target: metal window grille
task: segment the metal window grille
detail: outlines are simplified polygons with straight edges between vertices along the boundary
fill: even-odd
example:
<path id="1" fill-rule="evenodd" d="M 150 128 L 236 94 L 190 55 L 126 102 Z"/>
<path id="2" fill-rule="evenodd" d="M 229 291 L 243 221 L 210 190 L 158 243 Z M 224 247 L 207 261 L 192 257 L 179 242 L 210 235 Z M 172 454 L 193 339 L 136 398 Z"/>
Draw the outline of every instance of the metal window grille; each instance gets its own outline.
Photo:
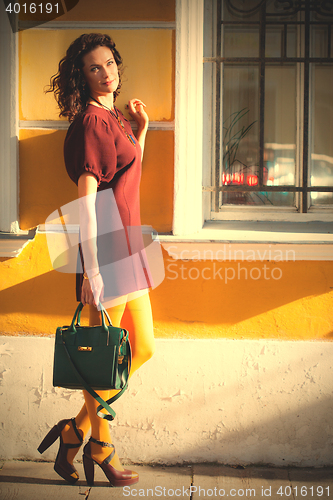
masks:
<path id="1" fill-rule="evenodd" d="M 213 192 L 212 208 L 216 213 L 221 209 L 223 193 L 234 192 L 266 192 L 295 193 L 299 198 L 299 210 L 303 213 L 307 213 L 310 203 L 310 192 L 333 193 L 333 185 L 320 185 L 312 186 L 309 180 L 309 143 L 311 79 L 310 67 L 313 62 L 333 66 L 332 42 L 333 0 L 249 0 L 216 0 L 216 30 L 215 34 L 216 48 L 214 57 L 206 57 L 203 61 L 215 64 L 216 109 L 215 114 L 215 180 L 213 174 L 213 185 L 205 187 L 204 190 Z M 298 64 L 301 69 L 303 86 L 302 97 L 302 123 L 299 123 L 302 136 L 299 167 L 301 171 L 293 185 L 267 185 L 264 178 L 265 166 L 264 156 L 265 152 L 264 138 L 265 116 L 265 79 L 266 69 L 270 64 L 285 65 L 290 63 Z M 259 105 L 258 124 L 259 148 L 256 185 L 227 185 L 221 180 L 226 173 L 223 161 L 223 123 L 221 119 L 223 67 L 226 64 L 257 64 L 259 73 L 258 98 Z M 251 56 L 231 57 L 223 54 L 223 30 L 236 28 L 243 25 L 259 33 L 259 54 L 255 57 Z M 266 50 L 266 34 L 274 27 L 278 27 L 282 34 L 280 53 L 279 57 L 268 57 Z M 315 26 L 324 31 L 325 47 L 318 56 L 311 47 L 311 31 Z M 290 29 L 299 30 L 302 48 L 291 56 L 288 45 Z M 227 18 L 222 13 L 227 11 L 232 14 Z"/>

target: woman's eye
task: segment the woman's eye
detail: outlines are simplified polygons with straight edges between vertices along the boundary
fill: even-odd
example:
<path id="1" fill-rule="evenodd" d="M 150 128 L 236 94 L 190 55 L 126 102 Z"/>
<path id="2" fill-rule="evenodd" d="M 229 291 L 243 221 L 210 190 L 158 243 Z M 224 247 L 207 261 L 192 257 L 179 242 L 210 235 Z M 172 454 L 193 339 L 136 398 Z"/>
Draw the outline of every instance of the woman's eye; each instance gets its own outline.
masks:
<path id="1" fill-rule="evenodd" d="M 98 69 L 99 68 L 95 67 L 91 69 L 92 72 L 96 72 Z"/>
<path id="2" fill-rule="evenodd" d="M 113 59 L 112 61 L 111 59 L 109 62 L 108 60 L 108 65 L 110 65 L 114 63 Z"/>

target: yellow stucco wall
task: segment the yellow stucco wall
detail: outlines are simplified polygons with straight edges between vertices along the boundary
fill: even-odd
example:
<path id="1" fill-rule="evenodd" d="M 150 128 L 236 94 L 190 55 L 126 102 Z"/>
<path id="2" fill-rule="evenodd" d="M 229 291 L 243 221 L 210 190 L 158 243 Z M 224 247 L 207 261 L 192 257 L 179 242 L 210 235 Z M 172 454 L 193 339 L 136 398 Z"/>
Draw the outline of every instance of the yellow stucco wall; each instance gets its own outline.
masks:
<path id="1" fill-rule="evenodd" d="M 128 100 L 132 98 L 140 98 L 146 105 L 150 121 L 169 121 L 173 119 L 173 61 L 174 43 L 172 30 L 143 29 L 139 30 L 102 30 L 113 38 L 124 62 L 124 73 L 121 93 L 116 102 L 117 107 L 126 113 L 124 107 Z M 19 89 L 20 105 L 19 111 L 21 120 L 59 120 L 57 104 L 52 93 L 43 93 L 50 81 L 50 77 L 57 72 L 60 59 L 64 56 L 69 44 L 82 34 L 82 29 L 54 30 L 38 30 L 30 29 L 20 33 L 19 41 L 20 81 Z M 84 32 L 97 32 L 91 29 Z"/>
<path id="2" fill-rule="evenodd" d="M 263 268 L 264 262 L 211 262 L 175 261 L 164 251 L 166 277 L 162 284 L 151 292 L 156 338 L 236 338 L 295 340 L 333 339 L 333 290 L 333 267 L 331 262 L 289 262 L 267 263 L 266 279 L 263 272 L 260 279 L 250 279 L 251 270 Z M 0 266 L 1 279 L 0 286 L 0 301 L 2 313 L 0 317 L 0 333 L 12 335 L 25 334 L 50 335 L 54 333 L 56 326 L 68 324 L 75 309 L 75 277 L 71 274 L 64 274 L 53 270 L 48 254 L 45 234 L 37 234 L 35 240 L 25 247 L 17 259 L 1 259 Z M 230 277 L 234 268 L 236 279 L 225 280 L 218 277 L 216 270 L 220 269 L 220 276 L 225 277 L 226 268 Z M 271 279 L 271 270 L 278 267 L 282 271 L 273 275 L 281 279 Z M 243 270 L 237 279 L 239 264 Z M 252 271 L 252 277 L 258 277 L 258 271 Z"/>
<path id="3" fill-rule="evenodd" d="M 152 294 L 155 317 L 159 319 L 156 327 L 158 336 L 212 338 L 225 337 L 230 338 L 301 339 L 333 339 L 333 262 L 303 261 L 291 261 L 287 262 L 261 261 L 248 262 L 240 261 L 197 261 L 175 260 L 165 253 L 165 280 Z"/>
<path id="4" fill-rule="evenodd" d="M 62 130 L 21 129 L 20 134 L 19 152 L 20 158 L 20 223 L 21 229 L 29 229 L 45 223 L 46 218 L 55 210 L 65 204 L 77 198 L 77 189 L 75 185 L 69 178 L 66 172 L 63 159 L 63 144 L 66 132 Z M 143 167 L 141 190 L 141 211 L 143 224 L 151 224 L 158 232 L 167 232 L 171 230 L 172 224 L 173 189 L 173 131 L 149 131 L 147 135 Z"/>
<path id="5" fill-rule="evenodd" d="M 250 274 L 254 267 L 262 267 L 263 262 L 213 262 L 175 261 L 164 251 L 166 278 L 159 287 L 151 292 L 156 336 L 166 338 L 202 338 L 331 339 L 333 335 L 333 271 L 331 262 L 280 262 L 278 266 L 282 272 L 280 279 L 246 279 L 244 270 L 239 278 L 228 281 L 221 279 L 227 268 L 237 270 L 238 263 Z M 76 198 L 76 188 L 66 175 L 62 155 L 65 130 L 24 128 L 24 120 L 59 120 L 53 96 L 43 92 L 70 42 L 84 31 L 75 29 L 44 30 L 30 29 L 19 34 L 20 111 L 21 127 L 19 150 L 20 192 L 20 224 L 22 229 L 32 228 L 44 223 L 47 216 L 59 207 Z M 53 271 L 48 254 L 45 234 L 38 233 L 34 240 L 25 247 L 20 256 L 14 259 L 0 258 L 0 333 L 11 335 L 29 334 L 44 335 L 53 334 L 57 325 L 67 324 L 75 309 L 74 276 Z M 115 40 L 124 60 L 125 72 L 123 87 L 116 105 L 122 110 L 128 98 L 139 97 L 146 103 L 150 119 L 155 122 L 168 123 L 174 119 L 175 41 L 174 29 L 123 29 L 108 31 Z M 158 232 L 171 232 L 172 226 L 174 158 L 174 132 L 169 130 L 149 130 L 146 143 L 141 190 L 143 223 L 152 225 Z M 56 21 L 175 21 L 175 0 L 132 0 L 114 3 L 107 0 L 98 0 L 92 10 L 90 0 L 81 0 L 74 9 Z M 214 277 L 214 265 L 221 269 L 221 274 Z"/>

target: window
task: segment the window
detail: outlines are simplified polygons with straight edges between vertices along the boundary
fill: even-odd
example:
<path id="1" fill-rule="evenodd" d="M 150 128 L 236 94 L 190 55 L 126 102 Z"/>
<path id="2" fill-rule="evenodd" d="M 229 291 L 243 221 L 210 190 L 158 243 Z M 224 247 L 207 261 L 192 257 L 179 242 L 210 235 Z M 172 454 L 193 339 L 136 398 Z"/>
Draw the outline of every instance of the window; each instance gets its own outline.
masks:
<path id="1" fill-rule="evenodd" d="M 244 207 L 249 217 L 258 212 L 271 214 L 273 218 L 280 213 L 327 213 L 333 210 L 333 44 L 332 36 L 333 12 L 332 2 L 324 2 L 269 0 L 205 0 L 204 43 L 204 125 L 203 178 L 204 192 L 209 194 L 210 219 L 223 219 L 225 211 L 244 212 Z"/>

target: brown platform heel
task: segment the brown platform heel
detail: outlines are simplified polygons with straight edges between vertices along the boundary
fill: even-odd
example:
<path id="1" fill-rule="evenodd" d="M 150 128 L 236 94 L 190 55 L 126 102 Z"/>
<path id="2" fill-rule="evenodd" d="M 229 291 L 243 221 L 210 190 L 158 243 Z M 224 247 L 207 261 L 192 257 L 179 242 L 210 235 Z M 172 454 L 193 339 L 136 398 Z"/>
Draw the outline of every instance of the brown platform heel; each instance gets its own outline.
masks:
<path id="1" fill-rule="evenodd" d="M 78 448 L 83 444 L 83 440 L 76 427 L 75 418 L 62 420 L 52 428 L 42 441 L 38 448 L 39 453 L 43 453 L 55 442 L 57 438 L 60 438 L 60 445 L 53 469 L 64 479 L 73 485 L 79 478 L 78 473 L 74 466 L 67 461 L 67 450 L 70 448 Z M 69 422 L 71 422 L 76 435 L 80 442 L 77 444 L 64 443 L 62 438 L 61 433 L 64 428 Z"/>
<path id="2" fill-rule="evenodd" d="M 87 482 L 89 486 L 94 486 L 94 467 L 95 463 L 100 466 L 109 481 L 111 486 L 119 486 L 121 487 L 134 484 L 139 481 L 139 476 L 136 472 L 129 470 L 120 471 L 114 468 L 110 463 L 110 462 L 115 454 L 115 448 L 113 444 L 105 442 L 99 441 L 91 437 L 89 441 L 84 448 L 83 460 L 84 470 Z M 91 448 L 90 441 L 95 443 L 103 447 L 109 447 L 113 449 L 111 453 L 101 464 L 94 460 L 91 455 Z"/>

